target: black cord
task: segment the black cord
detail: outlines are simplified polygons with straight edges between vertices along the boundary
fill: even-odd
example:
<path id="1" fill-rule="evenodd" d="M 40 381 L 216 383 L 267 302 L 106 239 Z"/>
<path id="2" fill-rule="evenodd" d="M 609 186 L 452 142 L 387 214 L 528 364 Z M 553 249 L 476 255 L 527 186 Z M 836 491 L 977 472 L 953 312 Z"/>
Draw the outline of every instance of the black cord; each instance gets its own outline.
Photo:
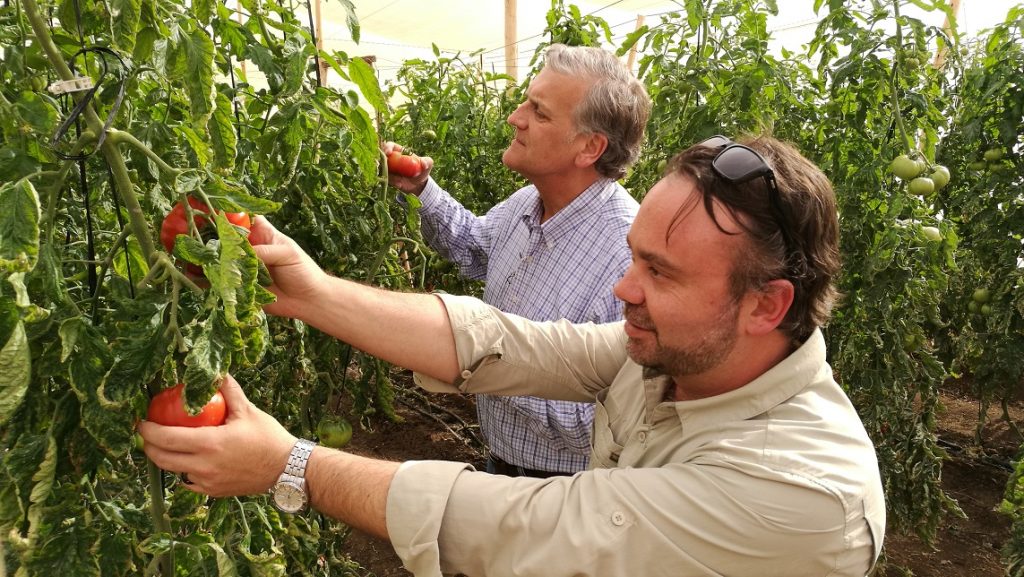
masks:
<path id="1" fill-rule="evenodd" d="M 307 11 L 309 23 L 309 28 L 314 50 L 315 71 L 317 84 L 318 88 L 323 86 L 321 75 L 321 67 L 319 55 L 319 50 L 317 46 L 317 39 L 311 4 L 310 0 L 306 0 Z"/>
<path id="2" fill-rule="evenodd" d="M 91 102 L 97 91 L 102 85 L 108 73 L 108 66 L 105 58 L 100 58 L 101 71 L 95 85 L 85 93 L 72 110 L 69 116 L 58 128 L 51 140 L 51 146 L 57 156 L 65 160 L 84 160 L 96 152 L 105 140 L 107 133 L 115 118 L 124 98 L 126 78 L 122 78 L 119 82 L 117 95 L 111 107 L 109 114 L 97 139 L 95 147 L 91 152 L 76 154 L 66 154 L 56 149 L 58 143 L 67 133 L 70 128 L 78 119 Z M 110 55 L 117 59 L 124 70 L 125 64 L 122 58 L 115 52 L 108 48 L 96 46 L 79 49 L 72 57 L 70 68 L 73 73 L 75 72 L 74 61 L 79 56 L 91 52 L 103 55 Z"/>

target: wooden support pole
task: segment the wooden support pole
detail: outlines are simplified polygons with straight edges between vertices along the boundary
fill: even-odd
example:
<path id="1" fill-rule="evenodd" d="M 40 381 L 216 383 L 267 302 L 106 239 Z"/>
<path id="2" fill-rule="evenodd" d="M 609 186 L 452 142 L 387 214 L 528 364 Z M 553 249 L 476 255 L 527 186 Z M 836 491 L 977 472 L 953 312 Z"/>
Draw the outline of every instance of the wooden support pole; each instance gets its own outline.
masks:
<path id="1" fill-rule="evenodd" d="M 630 50 L 627 62 L 627 69 L 632 70 L 635 60 L 637 48 L 636 43 L 634 43 Z M 640 29 L 643 25 L 644 20 L 644 16 L 638 13 L 636 21 L 635 31 Z"/>
<path id="2" fill-rule="evenodd" d="M 514 81 L 518 82 L 518 69 L 517 22 L 517 0 L 505 0 L 505 50 L 506 72 Z"/>
<path id="3" fill-rule="evenodd" d="M 950 48 L 947 44 L 938 50 L 933 63 L 933 67 L 937 69 L 942 68 L 944 64 L 946 56 Z M 960 6 L 961 0 L 951 0 L 951 11 L 954 16 L 958 15 Z M 948 37 L 952 35 L 952 23 L 947 15 L 943 27 Z"/>

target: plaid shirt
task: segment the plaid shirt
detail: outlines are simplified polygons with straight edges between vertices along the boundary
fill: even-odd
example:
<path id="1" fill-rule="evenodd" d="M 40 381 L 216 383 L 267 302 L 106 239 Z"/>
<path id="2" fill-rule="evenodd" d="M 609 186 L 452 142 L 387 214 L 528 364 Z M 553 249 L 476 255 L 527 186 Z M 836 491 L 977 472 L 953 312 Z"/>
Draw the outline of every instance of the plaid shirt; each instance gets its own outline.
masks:
<path id="1" fill-rule="evenodd" d="M 611 291 L 632 260 L 625 238 L 639 205 L 616 181 L 601 178 L 546 222 L 540 223 L 543 208 L 535 186 L 524 187 L 480 217 L 471 213 L 430 179 L 420 197 L 421 232 L 427 243 L 447 259 L 459 265 L 461 273 L 468 278 L 486 281 L 484 301 L 502 310 L 534 320 L 559 320 L 602 323 L 621 319 L 622 307 Z M 516 397 L 478 395 L 477 404 L 481 429 L 495 455 L 513 465 L 545 471 L 574 472 L 587 468 L 594 411 L 593 404 L 549 400 L 525 396 Z"/>

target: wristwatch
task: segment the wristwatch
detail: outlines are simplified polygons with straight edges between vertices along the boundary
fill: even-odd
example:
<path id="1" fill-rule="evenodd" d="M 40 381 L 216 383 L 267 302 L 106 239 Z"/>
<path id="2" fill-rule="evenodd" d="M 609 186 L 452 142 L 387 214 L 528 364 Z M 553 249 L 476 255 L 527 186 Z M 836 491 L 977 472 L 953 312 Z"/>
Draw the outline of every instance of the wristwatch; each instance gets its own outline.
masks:
<path id="1" fill-rule="evenodd" d="M 309 457 L 316 444 L 306 439 L 298 439 L 293 447 L 284 471 L 270 491 L 273 504 L 279 511 L 290 514 L 298 513 L 304 510 L 308 503 L 308 493 L 304 476 L 306 465 Z"/>

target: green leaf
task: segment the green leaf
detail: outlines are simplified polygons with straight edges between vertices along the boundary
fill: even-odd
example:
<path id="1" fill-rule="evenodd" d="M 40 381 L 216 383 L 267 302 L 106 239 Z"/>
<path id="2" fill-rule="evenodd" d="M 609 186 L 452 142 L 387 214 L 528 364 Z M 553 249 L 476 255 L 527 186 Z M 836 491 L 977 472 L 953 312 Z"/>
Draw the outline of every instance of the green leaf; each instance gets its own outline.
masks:
<path id="1" fill-rule="evenodd" d="M 349 74 L 350 78 L 357 86 L 370 105 L 379 112 L 384 112 L 388 110 L 387 101 L 380 88 L 378 80 L 372 68 L 366 61 L 361 58 L 352 58 L 349 62 Z"/>
<path id="2" fill-rule="evenodd" d="M 214 107 L 213 63 L 214 51 L 214 43 L 206 31 L 200 27 L 185 33 L 180 29 L 168 59 L 168 76 L 184 85 L 191 105 L 191 113 L 192 126 L 205 127 Z"/>
<path id="3" fill-rule="evenodd" d="M 139 31 L 141 16 L 141 0 L 108 0 L 112 21 L 113 40 L 116 47 L 126 53 L 131 53 L 134 49 Z"/>
<path id="4" fill-rule="evenodd" d="M 36 265 L 39 249 L 39 230 L 40 208 L 38 196 L 32 184 L 27 179 L 14 183 L 6 183 L 0 187 L 0 272 L 30 271 Z"/>
<path id="5" fill-rule="evenodd" d="M 113 364 L 113 356 L 102 334 L 83 317 L 74 317 L 66 320 L 61 324 L 59 332 L 62 342 L 61 362 L 67 363 L 72 387 L 83 402 L 99 389 L 106 375 Z"/>
<path id="6" fill-rule="evenodd" d="M 208 543 L 205 547 L 214 553 L 219 577 L 238 577 L 239 574 L 234 562 L 221 546 L 216 543 Z"/>
<path id="7" fill-rule="evenodd" d="M 369 183 L 376 178 L 378 162 L 381 158 L 377 133 L 370 118 L 364 109 L 354 107 L 348 116 L 353 136 L 350 151 L 364 178 L 365 182 Z"/>
<path id="8" fill-rule="evenodd" d="M 213 167 L 218 168 L 234 169 L 237 141 L 234 124 L 234 119 L 231 100 L 219 91 L 216 95 L 216 105 L 208 125 L 208 129 L 214 154 Z"/>
<path id="9" fill-rule="evenodd" d="M 21 404 L 26 395 L 31 376 L 31 355 L 23 323 L 19 319 L 0 350 L 0 426 L 4 426 Z M 17 310 L 7 312 L 6 317 L 12 312 L 17 316 Z M 4 301 L 0 301 L 1 307 Z"/>

